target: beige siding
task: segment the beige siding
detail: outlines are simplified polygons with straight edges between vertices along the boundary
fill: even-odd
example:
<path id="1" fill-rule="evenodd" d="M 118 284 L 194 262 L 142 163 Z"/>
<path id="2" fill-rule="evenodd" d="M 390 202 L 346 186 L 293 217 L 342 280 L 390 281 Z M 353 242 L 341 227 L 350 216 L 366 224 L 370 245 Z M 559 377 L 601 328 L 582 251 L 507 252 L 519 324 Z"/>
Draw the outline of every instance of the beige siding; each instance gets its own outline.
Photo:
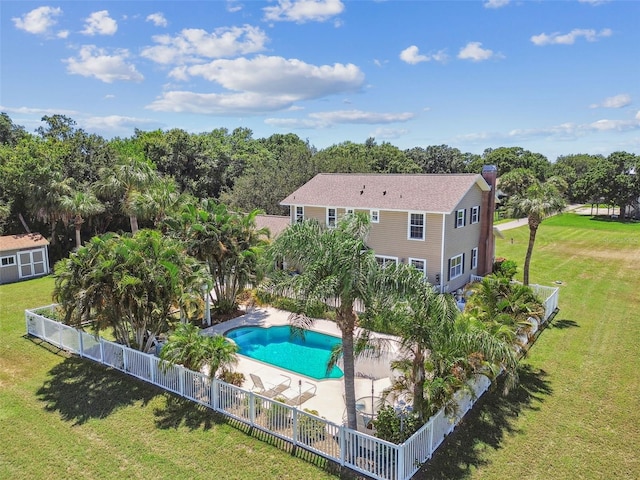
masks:
<path id="1" fill-rule="evenodd" d="M 305 220 L 310 219 L 315 219 L 319 222 L 324 225 L 326 222 L 326 208 L 322 207 L 309 207 L 305 206 L 304 210 L 304 214 Z"/>
<path id="2" fill-rule="evenodd" d="M 368 244 L 377 254 L 397 257 L 406 264 L 409 258 L 424 259 L 427 263 L 427 275 L 430 282 L 435 284 L 435 274 L 440 272 L 441 232 L 442 214 L 427 214 L 425 225 L 426 231 L 425 240 L 408 240 L 408 232 L 409 212 L 380 211 L 380 223 L 371 223 L 371 231 Z"/>
<path id="3" fill-rule="evenodd" d="M 445 273 L 444 282 L 449 285 L 448 290 L 451 292 L 463 287 L 469 280 L 470 274 L 477 274 L 477 268 L 471 270 L 471 253 L 472 249 L 478 246 L 480 235 L 480 223 L 471 224 L 471 209 L 472 207 L 481 205 L 481 190 L 475 185 L 461 201 L 456 208 L 456 211 L 460 209 L 465 209 L 466 213 L 466 225 L 463 227 L 455 228 L 456 215 L 455 212 L 446 216 L 445 233 L 446 238 L 445 245 L 444 265 Z M 461 276 L 449 281 L 448 278 L 448 271 L 449 259 L 460 254 L 464 254 L 464 271 Z"/>
<path id="4" fill-rule="evenodd" d="M 480 223 L 471 224 L 471 208 L 481 205 L 482 192 L 475 183 L 455 208 L 466 210 L 466 226 L 455 229 L 455 211 L 451 214 L 426 214 L 425 230 L 426 228 L 425 240 L 408 240 L 409 211 L 379 210 L 379 223 L 371 223 L 371 230 L 367 244 L 379 255 L 397 258 L 404 263 L 408 263 L 410 258 L 426 260 L 428 281 L 433 284 L 437 284 L 436 275 L 440 275 L 441 283 L 446 286 L 447 291 L 452 292 L 462 287 L 468 282 L 470 274 L 475 274 L 478 269 L 470 269 L 472 248 L 477 247 L 480 235 Z M 449 259 L 460 254 L 464 254 L 464 273 L 459 277 L 449 281 Z M 326 223 L 326 207 L 314 207 L 304 206 L 305 219 L 314 218 L 322 224 Z M 443 217 L 445 222 L 444 231 L 445 238 L 444 259 L 442 259 L 442 227 Z M 336 207 L 338 219 L 345 214 L 348 207 Z M 355 209 L 356 212 L 369 212 L 369 210 Z"/>

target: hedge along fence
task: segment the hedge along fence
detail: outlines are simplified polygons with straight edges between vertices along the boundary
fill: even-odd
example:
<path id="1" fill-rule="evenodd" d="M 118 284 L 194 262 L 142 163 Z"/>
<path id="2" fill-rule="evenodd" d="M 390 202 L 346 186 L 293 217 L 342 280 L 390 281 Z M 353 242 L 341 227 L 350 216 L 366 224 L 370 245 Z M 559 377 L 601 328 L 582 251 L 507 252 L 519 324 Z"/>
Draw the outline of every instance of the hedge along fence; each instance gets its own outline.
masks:
<path id="1" fill-rule="evenodd" d="M 535 284 L 530 284 L 529 286 L 535 295 L 542 300 L 545 310 L 544 318 L 542 319 L 542 323 L 546 322 L 557 310 L 559 305 L 559 288 L 557 287 L 546 286 Z M 482 281 L 484 277 L 476 275 L 470 275 L 470 282 L 473 283 Z M 511 283 L 522 283 L 515 281 Z"/>
<path id="2" fill-rule="evenodd" d="M 456 416 L 448 416 L 442 409 L 404 443 L 397 445 L 359 432 L 244 389 L 187 369 L 179 365 L 171 365 L 155 356 L 141 352 L 60 323 L 47 317 L 55 317 L 55 305 L 25 311 L 27 333 L 65 350 L 118 370 L 207 407 L 215 411 L 356 471 L 381 480 L 409 480 L 433 454 L 477 400 L 490 386 L 490 380 L 480 374 L 470 384 L 473 393 L 460 391 L 455 394 L 458 408 Z"/>

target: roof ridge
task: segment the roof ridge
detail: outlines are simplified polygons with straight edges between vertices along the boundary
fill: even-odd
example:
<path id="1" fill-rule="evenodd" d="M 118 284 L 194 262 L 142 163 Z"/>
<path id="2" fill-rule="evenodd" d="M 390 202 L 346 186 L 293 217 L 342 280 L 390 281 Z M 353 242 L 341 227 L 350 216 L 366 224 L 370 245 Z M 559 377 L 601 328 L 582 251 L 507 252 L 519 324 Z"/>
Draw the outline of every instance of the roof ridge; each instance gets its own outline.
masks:
<path id="1" fill-rule="evenodd" d="M 383 173 L 373 172 L 359 173 L 349 172 L 345 173 L 335 172 L 321 172 L 315 175 L 340 176 L 435 176 L 439 177 L 448 176 L 471 176 L 482 175 L 479 173 Z"/>

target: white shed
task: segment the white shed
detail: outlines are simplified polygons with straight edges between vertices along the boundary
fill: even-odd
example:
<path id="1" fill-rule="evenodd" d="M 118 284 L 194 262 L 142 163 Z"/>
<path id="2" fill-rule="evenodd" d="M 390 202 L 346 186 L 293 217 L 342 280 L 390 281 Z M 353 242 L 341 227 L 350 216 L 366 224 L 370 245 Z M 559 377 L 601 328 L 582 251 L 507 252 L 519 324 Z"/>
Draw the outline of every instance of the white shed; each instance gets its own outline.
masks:
<path id="1" fill-rule="evenodd" d="M 10 283 L 45 275 L 49 273 L 48 240 L 38 233 L 0 236 L 0 284 Z"/>

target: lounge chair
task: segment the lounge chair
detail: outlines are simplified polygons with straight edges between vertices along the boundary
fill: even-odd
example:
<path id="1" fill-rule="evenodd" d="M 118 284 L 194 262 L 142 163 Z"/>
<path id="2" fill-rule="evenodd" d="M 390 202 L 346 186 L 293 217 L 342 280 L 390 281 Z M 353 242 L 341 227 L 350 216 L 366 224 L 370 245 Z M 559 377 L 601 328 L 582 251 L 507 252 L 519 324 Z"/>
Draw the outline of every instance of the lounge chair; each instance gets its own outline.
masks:
<path id="1" fill-rule="evenodd" d="M 316 395 L 317 386 L 309 382 L 305 382 L 312 386 L 311 387 L 292 398 L 288 399 L 285 403 L 291 406 L 298 406 L 312 398 Z"/>
<path id="2" fill-rule="evenodd" d="M 250 376 L 254 386 L 252 390 L 261 395 L 270 398 L 276 397 L 280 395 L 290 387 L 291 383 L 291 378 L 281 374 L 285 379 L 280 383 L 268 389 L 265 386 L 262 380 L 258 375 L 251 373 Z"/>

